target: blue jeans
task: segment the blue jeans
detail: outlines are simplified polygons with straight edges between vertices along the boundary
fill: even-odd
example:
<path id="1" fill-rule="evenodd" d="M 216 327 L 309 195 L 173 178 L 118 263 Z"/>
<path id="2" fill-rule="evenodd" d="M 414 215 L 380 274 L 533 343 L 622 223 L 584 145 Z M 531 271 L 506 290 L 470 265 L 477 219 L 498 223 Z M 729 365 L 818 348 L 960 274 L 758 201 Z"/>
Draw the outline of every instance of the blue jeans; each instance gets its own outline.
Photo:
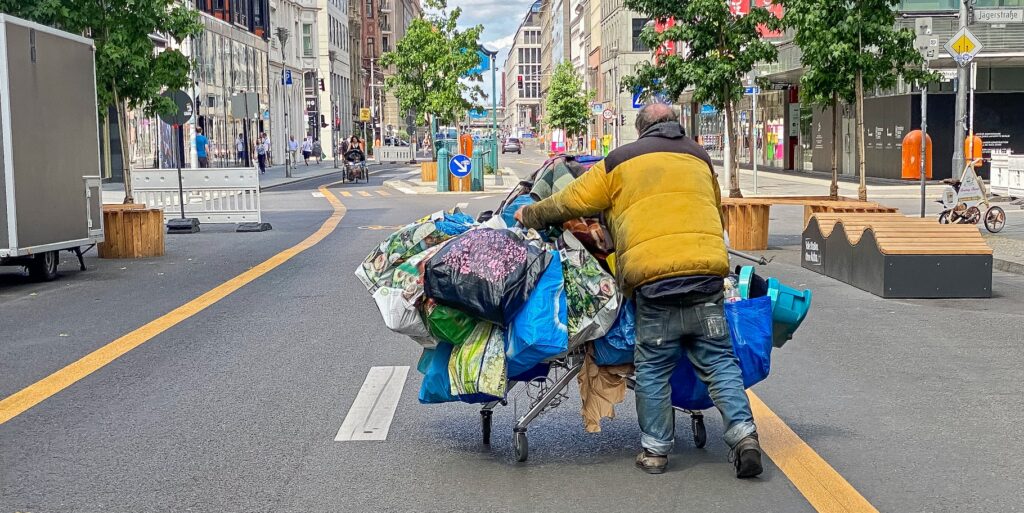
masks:
<path id="1" fill-rule="evenodd" d="M 741 371 L 734 353 L 723 311 L 721 293 L 708 296 L 692 296 L 681 299 L 647 299 L 637 292 L 635 365 L 636 369 L 636 401 L 639 424 L 642 432 L 641 444 L 646 450 L 657 455 L 666 455 L 671 451 L 674 441 L 674 413 L 671 403 L 670 377 L 684 351 L 696 371 L 697 375 L 708 387 L 710 395 L 722 415 L 726 430 L 723 438 L 731 448 L 744 438 L 756 432 L 748 399 L 744 390 Z"/>

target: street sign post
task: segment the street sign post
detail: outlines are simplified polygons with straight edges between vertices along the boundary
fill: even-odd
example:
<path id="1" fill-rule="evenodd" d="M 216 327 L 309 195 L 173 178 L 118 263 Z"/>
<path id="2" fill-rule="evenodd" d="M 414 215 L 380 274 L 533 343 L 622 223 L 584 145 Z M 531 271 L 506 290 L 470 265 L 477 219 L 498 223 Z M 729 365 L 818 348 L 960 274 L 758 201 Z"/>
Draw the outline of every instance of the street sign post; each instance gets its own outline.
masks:
<path id="1" fill-rule="evenodd" d="M 979 23 L 985 23 L 1001 25 L 1004 24 L 1017 24 L 1024 23 L 1024 9 L 1020 8 L 1007 8 L 995 8 L 975 9 L 975 20 Z"/>
<path id="2" fill-rule="evenodd" d="M 472 162 L 470 158 L 461 154 L 457 154 L 449 160 L 448 167 L 451 174 L 459 179 L 469 175 L 472 169 Z"/>
<path id="3" fill-rule="evenodd" d="M 603 119 L 608 120 L 612 120 L 614 116 L 614 112 L 610 109 L 605 109 L 602 114 Z"/>
<path id="4" fill-rule="evenodd" d="M 760 88 L 756 86 L 747 86 L 749 87 L 745 87 L 744 95 L 756 95 L 760 93 Z"/>
<path id="5" fill-rule="evenodd" d="M 367 122 L 371 120 L 371 108 L 360 108 L 359 117 L 360 121 Z"/>
<path id="6" fill-rule="evenodd" d="M 592 108 L 592 112 L 594 115 L 598 115 L 602 114 L 605 109 L 604 104 L 600 102 L 593 102 L 591 108 Z"/>
<path id="7" fill-rule="evenodd" d="M 965 67 L 981 51 L 983 47 L 981 43 L 971 31 L 963 26 L 943 47 L 949 54 L 961 67 Z"/>
<path id="8" fill-rule="evenodd" d="M 191 119 L 193 115 L 193 101 L 190 95 L 180 90 L 168 90 L 161 95 L 170 99 L 177 105 L 175 111 L 163 116 L 164 121 L 173 125 L 172 136 L 178 180 L 179 190 L 180 219 L 175 219 L 168 222 L 168 233 L 195 233 L 199 231 L 197 219 L 186 219 L 185 214 L 181 162 L 184 149 L 182 138 L 181 125 Z"/>
<path id="9" fill-rule="evenodd" d="M 282 85 L 290 86 L 293 85 L 292 75 L 291 70 L 282 70 Z"/>
<path id="10" fill-rule="evenodd" d="M 921 91 L 921 147 L 919 164 L 921 205 L 920 216 L 925 218 L 926 200 L 926 171 L 927 129 L 927 95 L 928 83 L 919 84 Z M 915 23 L 916 44 L 918 51 L 925 57 L 924 70 L 928 67 L 928 61 L 934 60 L 937 56 L 938 39 L 932 37 L 933 27 L 933 21 L 931 17 L 923 17 L 917 19 Z"/>

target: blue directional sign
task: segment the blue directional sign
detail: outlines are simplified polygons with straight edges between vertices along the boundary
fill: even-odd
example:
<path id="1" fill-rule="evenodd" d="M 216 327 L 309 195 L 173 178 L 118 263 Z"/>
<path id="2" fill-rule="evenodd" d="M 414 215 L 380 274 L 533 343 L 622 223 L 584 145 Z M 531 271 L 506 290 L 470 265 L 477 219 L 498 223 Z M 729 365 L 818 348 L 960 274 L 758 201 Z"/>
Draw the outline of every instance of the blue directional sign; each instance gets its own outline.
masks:
<path id="1" fill-rule="evenodd" d="M 461 154 L 457 154 L 450 159 L 448 166 L 449 170 L 453 176 L 460 178 L 467 176 L 470 174 L 472 167 L 472 162 L 470 158 Z"/>
<path id="2" fill-rule="evenodd" d="M 289 86 L 293 84 L 291 70 L 283 70 L 282 73 L 282 84 L 285 85 L 289 85 Z"/>
<path id="3" fill-rule="evenodd" d="M 745 87 L 745 93 L 746 95 L 750 95 L 759 94 L 760 92 L 760 88 L 756 86 L 747 86 L 749 87 Z"/>
<path id="4" fill-rule="evenodd" d="M 633 89 L 632 102 L 632 107 L 635 109 L 641 109 L 647 102 L 643 101 L 642 97 L 646 91 L 646 88 L 637 87 Z M 651 95 L 650 99 L 657 103 L 670 104 L 672 103 L 664 92 L 658 91 Z"/>

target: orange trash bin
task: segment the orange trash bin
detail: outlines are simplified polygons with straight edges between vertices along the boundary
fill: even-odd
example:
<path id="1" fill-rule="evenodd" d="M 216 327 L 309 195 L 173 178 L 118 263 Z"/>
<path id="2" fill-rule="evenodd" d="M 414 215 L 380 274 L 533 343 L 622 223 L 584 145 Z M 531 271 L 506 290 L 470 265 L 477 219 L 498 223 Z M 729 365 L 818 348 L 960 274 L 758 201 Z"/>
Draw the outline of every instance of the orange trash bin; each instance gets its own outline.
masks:
<path id="1" fill-rule="evenodd" d="M 904 138 L 902 144 L 902 160 L 901 179 L 920 179 L 921 137 L 921 130 L 911 130 Z M 926 178 L 931 179 L 932 175 L 932 145 L 931 136 L 926 136 L 925 166 Z"/>
<path id="2" fill-rule="evenodd" d="M 972 137 L 965 138 L 964 147 L 964 154 L 967 161 L 971 161 L 978 160 L 974 165 L 975 169 L 982 167 L 982 140 L 979 136 L 975 135 L 973 137 L 973 155 L 972 152 Z"/>

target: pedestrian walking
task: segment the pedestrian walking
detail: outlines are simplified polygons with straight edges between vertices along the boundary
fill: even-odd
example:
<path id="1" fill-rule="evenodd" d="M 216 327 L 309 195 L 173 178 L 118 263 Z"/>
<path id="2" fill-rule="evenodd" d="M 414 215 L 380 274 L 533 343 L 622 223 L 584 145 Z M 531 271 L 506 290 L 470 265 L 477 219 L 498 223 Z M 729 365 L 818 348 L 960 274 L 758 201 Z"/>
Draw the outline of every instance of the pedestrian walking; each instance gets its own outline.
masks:
<path id="1" fill-rule="evenodd" d="M 273 165 L 273 154 L 271 142 L 270 138 L 265 132 L 261 132 L 263 143 L 266 147 L 266 157 L 267 165 Z"/>
<path id="2" fill-rule="evenodd" d="M 246 157 L 246 146 L 245 141 L 242 134 L 238 134 L 235 141 L 235 144 L 238 162 L 244 164 Z"/>
<path id="3" fill-rule="evenodd" d="M 267 145 L 263 137 L 261 135 L 256 144 L 256 151 L 260 173 L 261 174 L 265 174 L 266 170 L 267 156 Z"/>
<path id="4" fill-rule="evenodd" d="M 304 140 L 302 144 L 302 152 L 305 165 L 307 166 L 309 165 L 308 158 L 312 155 L 313 147 L 312 136 L 307 136 Z"/>
<path id="5" fill-rule="evenodd" d="M 208 139 L 204 134 L 203 127 L 197 125 L 196 129 L 195 144 L 198 163 L 200 168 L 209 168 L 208 151 L 208 147 L 209 143 Z"/>
<path id="6" fill-rule="evenodd" d="M 624 293 L 636 301 L 635 329 L 636 405 L 643 449 L 634 464 L 645 473 L 664 473 L 674 441 L 674 418 L 669 380 L 682 354 L 686 355 L 720 411 L 726 429 L 724 435 L 737 478 L 754 477 L 762 472 L 761 453 L 755 425 L 723 311 L 723 279 L 728 273 L 729 262 L 724 239 L 719 185 L 708 153 L 683 133 L 678 114 L 668 105 L 654 104 L 642 107 L 634 124 L 640 139 L 615 149 L 602 161 L 554 196 L 519 210 L 515 216 L 527 227 L 541 229 L 575 218 L 608 214 L 616 243 L 617 277 Z"/>
<path id="7" fill-rule="evenodd" d="M 322 146 L 318 138 L 314 138 L 313 140 L 312 153 L 316 156 L 317 164 L 321 164 L 323 156 Z"/>
<path id="8" fill-rule="evenodd" d="M 297 154 L 299 146 L 297 141 L 295 139 L 294 135 L 291 135 L 288 144 L 288 149 L 290 157 L 291 162 L 295 163 L 297 159 Z"/>

